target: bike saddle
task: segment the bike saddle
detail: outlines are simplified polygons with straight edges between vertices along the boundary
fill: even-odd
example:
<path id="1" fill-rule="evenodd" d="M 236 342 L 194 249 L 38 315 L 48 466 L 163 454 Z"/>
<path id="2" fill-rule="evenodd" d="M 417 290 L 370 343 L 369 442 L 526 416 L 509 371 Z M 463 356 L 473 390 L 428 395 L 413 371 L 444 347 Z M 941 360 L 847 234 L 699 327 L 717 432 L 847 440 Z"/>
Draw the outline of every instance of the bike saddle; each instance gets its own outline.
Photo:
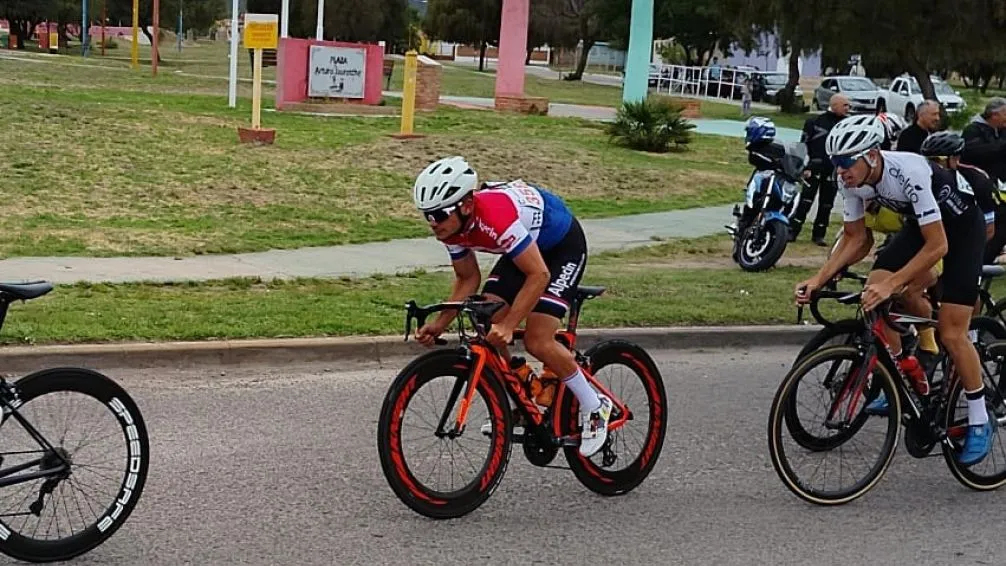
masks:
<path id="1" fill-rule="evenodd" d="M 0 283 L 0 296 L 8 300 L 30 300 L 44 295 L 53 290 L 53 285 L 45 281 L 37 281 L 26 283 Z"/>
<path id="2" fill-rule="evenodd" d="M 999 265 L 992 264 L 990 265 L 983 265 L 981 273 L 982 277 L 992 279 L 1000 276 L 1006 273 L 1006 267 Z"/>
<path id="3" fill-rule="evenodd" d="M 492 317 L 501 309 L 506 306 L 506 302 L 486 301 L 481 299 L 473 302 L 468 307 L 475 316 L 476 320 L 483 321 L 491 321 Z"/>
<path id="4" fill-rule="evenodd" d="M 600 296 L 606 291 L 606 287 L 600 286 L 584 286 L 582 285 L 577 287 L 576 298 L 580 302 Z"/>

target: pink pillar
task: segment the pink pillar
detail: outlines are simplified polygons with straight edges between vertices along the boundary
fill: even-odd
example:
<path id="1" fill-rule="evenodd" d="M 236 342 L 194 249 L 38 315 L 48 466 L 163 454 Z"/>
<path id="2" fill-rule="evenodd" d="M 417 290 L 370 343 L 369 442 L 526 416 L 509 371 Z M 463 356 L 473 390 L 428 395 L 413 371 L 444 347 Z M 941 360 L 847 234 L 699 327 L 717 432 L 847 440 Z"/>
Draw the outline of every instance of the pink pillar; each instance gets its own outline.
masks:
<path id="1" fill-rule="evenodd" d="M 530 0 L 503 0 L 499 50 L 495 95 L 523 96 L 524 88 L 526 51 L 529 17 L 529 6 Z"/>

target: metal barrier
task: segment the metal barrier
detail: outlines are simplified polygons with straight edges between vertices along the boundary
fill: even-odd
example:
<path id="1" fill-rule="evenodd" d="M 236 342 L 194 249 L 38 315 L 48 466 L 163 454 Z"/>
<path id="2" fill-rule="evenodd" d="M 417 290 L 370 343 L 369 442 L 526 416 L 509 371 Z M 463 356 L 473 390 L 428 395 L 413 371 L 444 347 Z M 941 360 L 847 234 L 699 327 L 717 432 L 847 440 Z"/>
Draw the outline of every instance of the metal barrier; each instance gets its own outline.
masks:
<path id="1" fill-rule="evenodd" d="M 696 96 L 720 98 L 741 99 L 743 82 L 751 72 L 746 70 L 719 68 L 719 75 L 715 79 L 710 77 L 710 68 L 699 66 L 667 65 L 652 65 L 649 74 L 650 84 L 657 92 L 671 95 Z"/>

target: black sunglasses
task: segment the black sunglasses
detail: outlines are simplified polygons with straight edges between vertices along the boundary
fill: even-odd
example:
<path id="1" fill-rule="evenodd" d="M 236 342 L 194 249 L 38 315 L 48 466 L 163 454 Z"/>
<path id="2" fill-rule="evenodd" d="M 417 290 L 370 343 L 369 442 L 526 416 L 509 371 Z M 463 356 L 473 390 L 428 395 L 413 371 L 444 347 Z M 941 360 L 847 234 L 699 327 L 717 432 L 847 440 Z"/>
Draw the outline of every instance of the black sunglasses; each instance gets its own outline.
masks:
<path id="1" fill-rule="evenodd" d="M 457 209 L 457 205 L 453 205 L 442 209 L 433 210 L 425 212 L 424 214 L 428 222 L 435 224 L 438 224 L 447 220 Z"/>

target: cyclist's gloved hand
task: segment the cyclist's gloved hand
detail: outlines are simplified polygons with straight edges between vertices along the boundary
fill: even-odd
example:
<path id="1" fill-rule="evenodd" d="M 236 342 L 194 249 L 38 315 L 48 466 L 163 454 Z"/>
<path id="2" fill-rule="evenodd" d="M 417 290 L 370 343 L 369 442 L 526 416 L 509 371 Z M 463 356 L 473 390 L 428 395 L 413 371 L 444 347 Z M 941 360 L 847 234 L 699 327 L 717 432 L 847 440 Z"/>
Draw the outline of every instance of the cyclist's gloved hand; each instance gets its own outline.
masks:
<path id="1" fill-rule="evenodd" d="M 487 334 L 486 338 L 489 343 L 498 348 L 502 348 L 508 345 L 512 339 L 513 329 L 503 324 L 497 323 L 492 325 L 490 332 Z"/>
<path id="2" fill-rule="evenodd" d="M 861 300 L 864 311 L 870 311 L 890 297 L 894 291 L 893 287 L 885 281 L 874 283 L 875 284 L 866 285 L 863 291 Z"/>
<path id="3" fill-rule="evenodd" d="M 816 277 L 798 283 L 795 288 L 795 296 L 798 305 L 807 304 L 810 302 L 812 293 L 821 287 L 821 284 Z"/>
<path id="4" fill-rule="evenodd" d="M 436 322 L 432 322 L 424 325 L 416 330 L 416 340 L 421 344 L 425 346 L 431 346 L 435 344 L 435 339 L 443 333 L 444 329 L 441 325 Z"/>

